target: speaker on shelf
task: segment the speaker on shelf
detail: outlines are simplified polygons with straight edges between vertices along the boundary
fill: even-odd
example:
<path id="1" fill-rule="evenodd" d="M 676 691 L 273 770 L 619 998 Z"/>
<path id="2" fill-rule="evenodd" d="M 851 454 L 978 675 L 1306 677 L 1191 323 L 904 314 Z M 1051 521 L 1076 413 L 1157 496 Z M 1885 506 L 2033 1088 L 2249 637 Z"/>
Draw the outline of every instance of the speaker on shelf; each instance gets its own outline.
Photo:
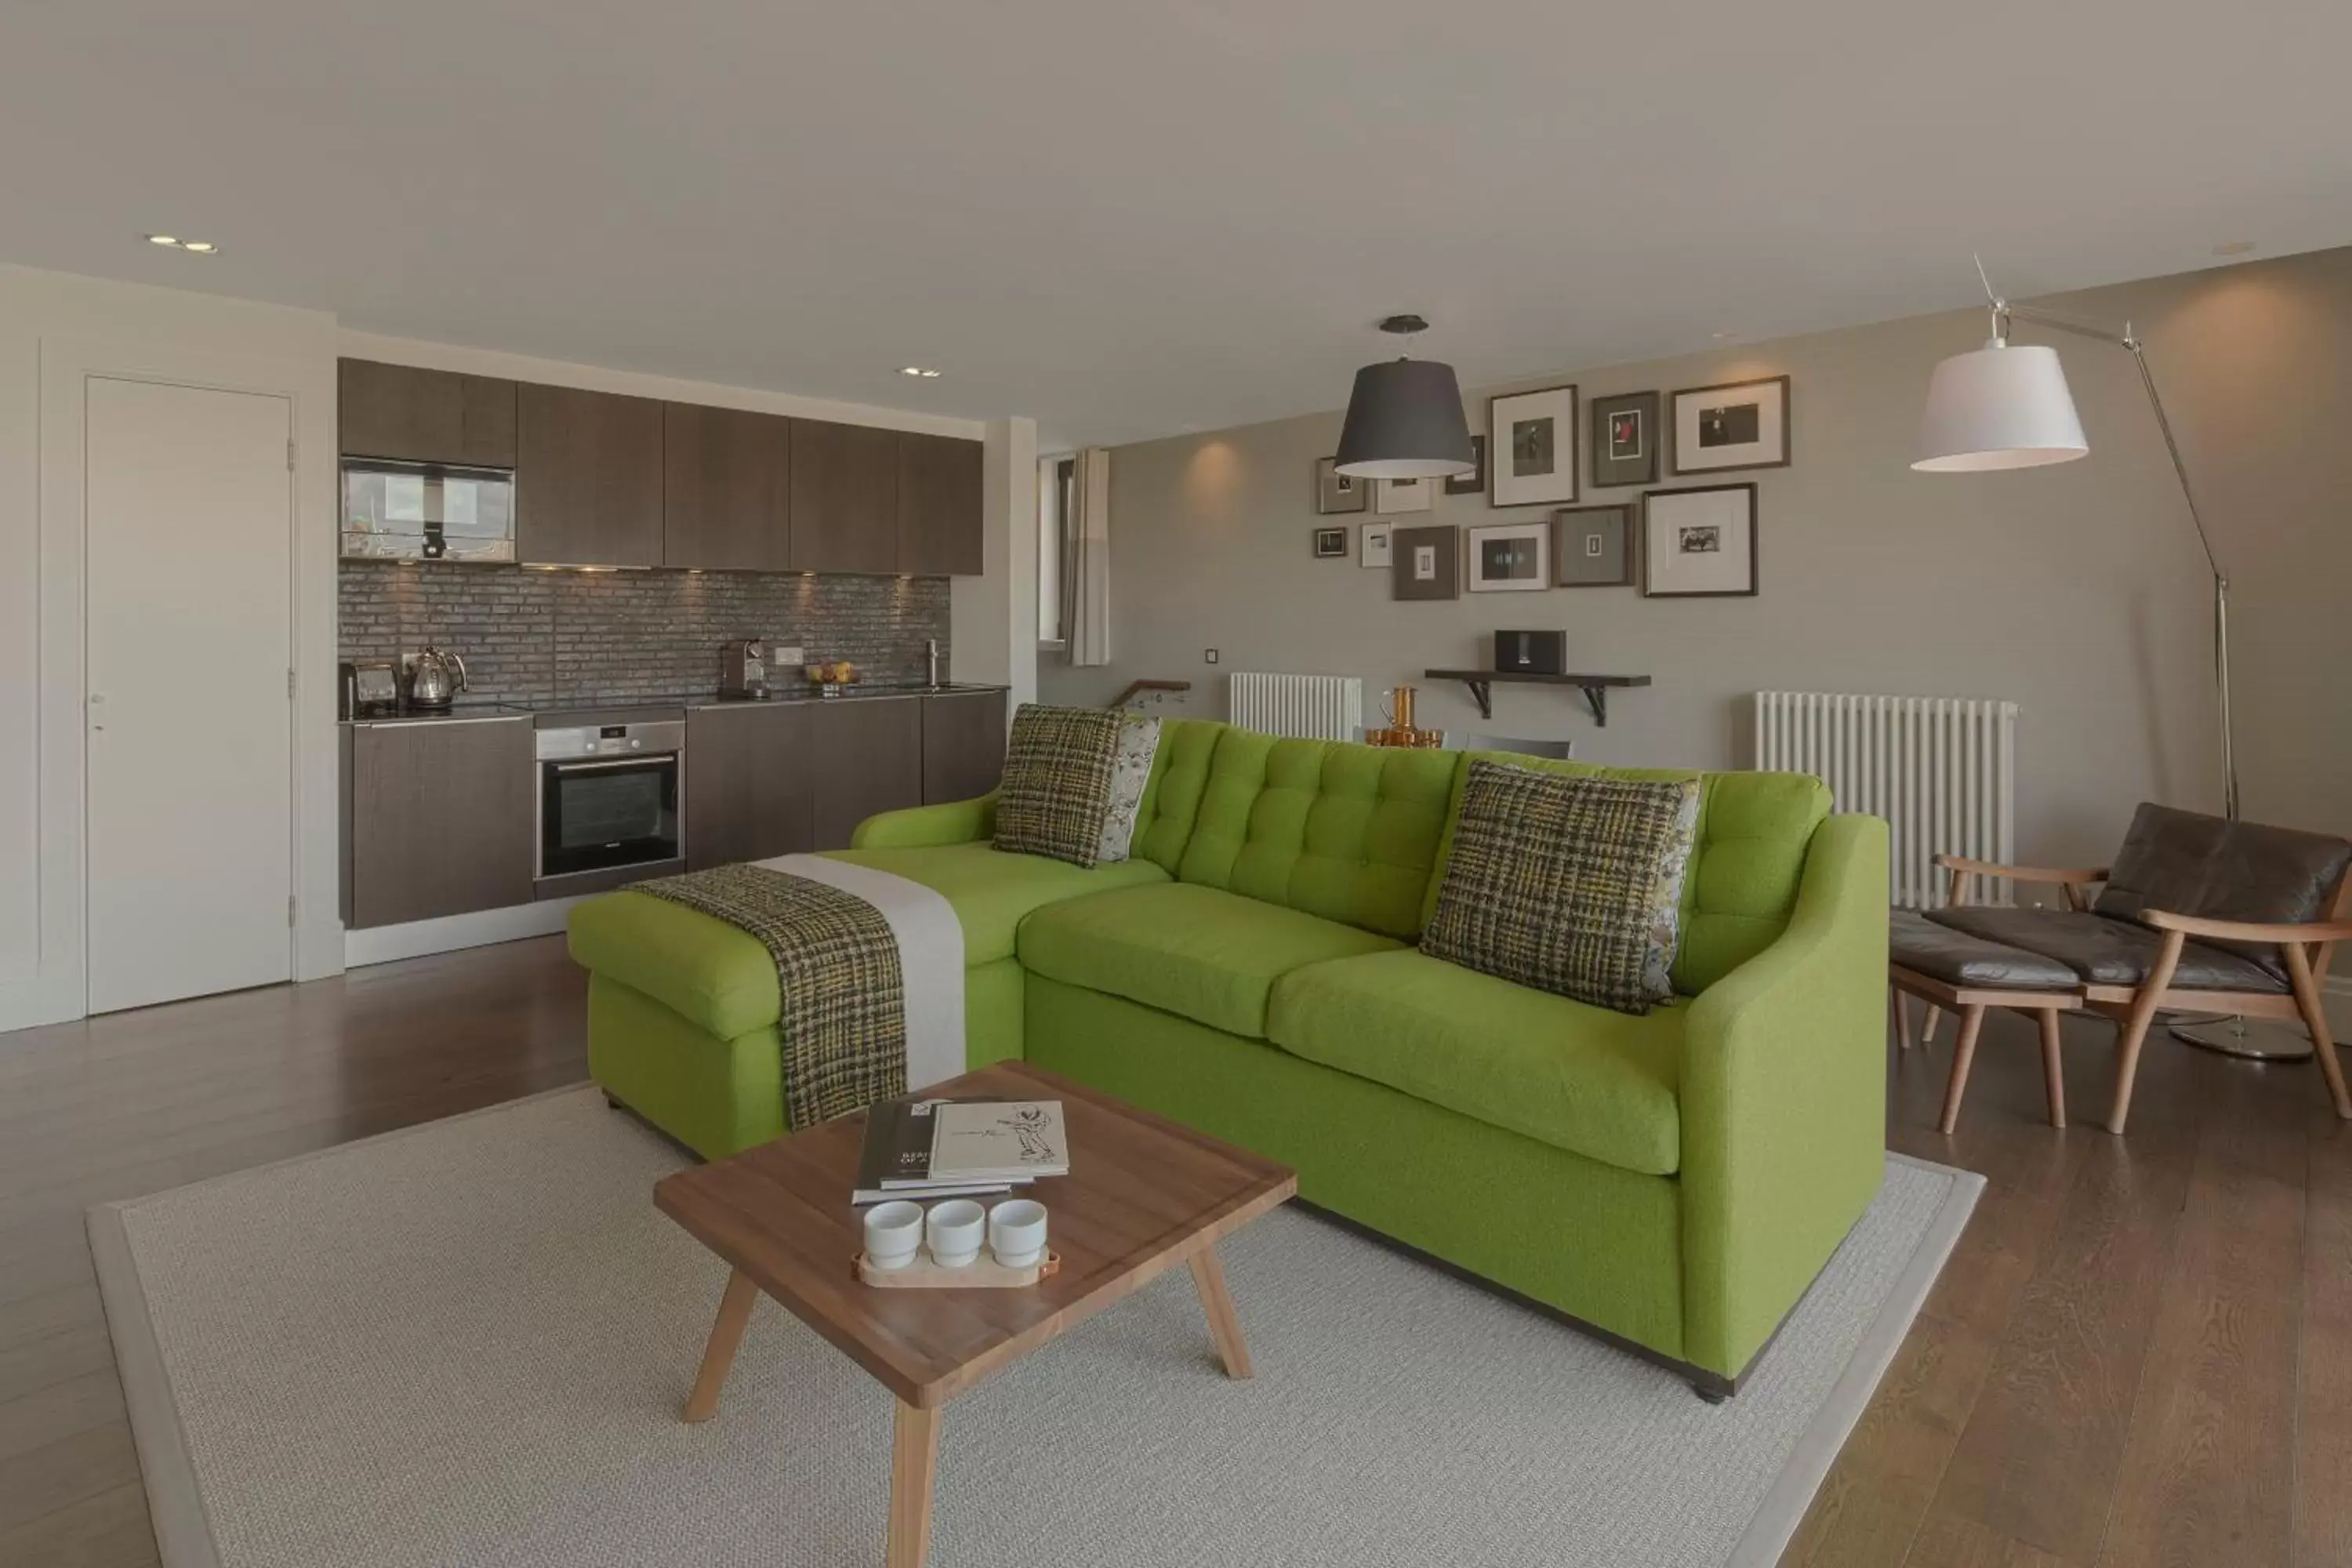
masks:
<path id="1" fill-rule="evenodd" d="M 1565 633 L 1559 630 L 1499 630 L 1495 633 L 1494 669 L 1504 672 L 1564 674 Z"/>

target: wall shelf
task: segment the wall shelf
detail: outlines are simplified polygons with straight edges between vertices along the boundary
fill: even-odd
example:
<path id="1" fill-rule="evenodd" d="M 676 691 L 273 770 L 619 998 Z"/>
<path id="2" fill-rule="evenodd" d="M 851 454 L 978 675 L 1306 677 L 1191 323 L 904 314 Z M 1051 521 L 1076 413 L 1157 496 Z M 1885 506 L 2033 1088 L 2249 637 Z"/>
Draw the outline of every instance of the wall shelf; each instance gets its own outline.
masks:
<path id="1" fill-rule="evenodd" d="M 1557 674 L 1498 670 L 1430 668 L 1424 671 L 1424 679 L 1460 680 L 1468 689 L 1484 720 L 1492 721 L 1492 685 L 1496 682 L 1579 687 L 1581 690 L 1598 727 L 1607 726 L 1607 690 L 1651 686 L 1653 678 L 1643 675 Z"/>

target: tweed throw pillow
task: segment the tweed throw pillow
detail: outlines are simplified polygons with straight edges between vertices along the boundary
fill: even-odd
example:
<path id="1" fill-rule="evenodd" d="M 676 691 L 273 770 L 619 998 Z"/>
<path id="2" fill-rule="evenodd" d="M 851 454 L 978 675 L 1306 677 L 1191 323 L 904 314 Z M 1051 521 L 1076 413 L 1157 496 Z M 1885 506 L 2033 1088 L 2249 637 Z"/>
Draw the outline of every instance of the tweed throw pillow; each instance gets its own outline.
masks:
<path id="1" fill-rule="evenodd" d="M 1677 943 L 1682 889 L 1692 849 L 1700 795 L 1696 781 L 1646 782 L 1555 773 L 1475 760 L 1469 764 L 1450 862 L 1421 950 L 1448 962 L 1590 1004 L 1635 1015 L 1672 995 L 1671 971 Z"/>
<path id="2" fill-rule="evenodd" d="M 1114 711 L 1024 703 L 1017 710 L 1008 741 L 999 793 L 993 845 L 999 850 L 1039 855 L 1089 868 L 1097 863 L 1111 798 L 1122 717 Z"/>
<path id="3" fill-rule="evenodd" d="M 1097 863 L 1117 863 L 1129 859 L 1130 847 L 1160 732 L 1160 719 L 1124 714 L 1119 728 L 1111 780 L 1110 796 L 1096 856 Z"/>

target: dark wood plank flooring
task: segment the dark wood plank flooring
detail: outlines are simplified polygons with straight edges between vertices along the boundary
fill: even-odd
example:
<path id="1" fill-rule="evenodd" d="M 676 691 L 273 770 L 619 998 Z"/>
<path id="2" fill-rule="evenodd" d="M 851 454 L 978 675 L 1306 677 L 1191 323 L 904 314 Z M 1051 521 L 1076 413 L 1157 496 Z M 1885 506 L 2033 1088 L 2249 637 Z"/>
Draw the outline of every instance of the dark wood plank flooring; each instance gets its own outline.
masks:
<path id="1" fill-rule="evenodd" d="M 2128 1141 L 2083 1122 L 2061 1134 L 2042 1125 L 2038 1056 L 2029 1026 L 1989 1022 L 1958 1134 L 1933 1131 L 1950 1042 L 1892 1060 L 1890 1143 L 1985 1173 L 1990 1184 L 1953 1262 L 1783 1562 L 1835 1568 L 2107 1568 L 2147 1563 L 2321 1568 L 2352 1562 L 2352 1136 L 2332 1119 L 2309 1068 L 2251 1069 L 2168 1045 L 2150 1047 Z M 212 998 L 0 1037 L 0 1568 L 115 1568 L 156 1559 L 81 1222 L 87 1207 L 576 1081 L 584 1076 L 584 982 L 554 938 L 359 971 L 340 980 Z M 2109 1079 L 2111 1031 L 2080 1020 L 2067 1026 L 2068 1088 L 2078 1119 L 2098 1114 Z"/>

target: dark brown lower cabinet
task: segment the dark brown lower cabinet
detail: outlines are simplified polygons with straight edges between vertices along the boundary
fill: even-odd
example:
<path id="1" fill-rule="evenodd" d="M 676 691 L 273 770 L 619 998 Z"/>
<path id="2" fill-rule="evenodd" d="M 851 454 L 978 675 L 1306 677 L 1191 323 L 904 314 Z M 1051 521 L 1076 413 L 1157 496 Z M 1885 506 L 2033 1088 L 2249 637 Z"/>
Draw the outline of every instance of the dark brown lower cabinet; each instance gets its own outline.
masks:
<path id="1" fill-rule="evenodd" d="M 806 705 L 744 705 L 689 710 L 684 780 L 687 861 L 690 871 L 815 848 L 814 812 L 818 763 L 809 744 L 814 713 Z"/>
<path id="2" fill-rule="evenodd" d="M 848 847 L 856 824 L 878 813 L 923 804 L 922 700 L 911 697 L 852 699 L 807 705 L 813 726 L 810 763 L 815 782 L 814 847 L 821 850 Z"/>
<path id="3" fill-rule="evenodd" d="M 534 815 L 532 726 L 528 717 L 352 726 L 344 730 L 345 920 L 352 929 L 371 928 L 530 903 L 533 896 Z"/>
<path id="4" fill-rule="evenodd" d="M 924 805 L 975 799 L 998 786 L 1003 770 L 1006 734 L 1003 692 L 988 691 L 927 696 L 923 699 L 922 793 Z"/>

